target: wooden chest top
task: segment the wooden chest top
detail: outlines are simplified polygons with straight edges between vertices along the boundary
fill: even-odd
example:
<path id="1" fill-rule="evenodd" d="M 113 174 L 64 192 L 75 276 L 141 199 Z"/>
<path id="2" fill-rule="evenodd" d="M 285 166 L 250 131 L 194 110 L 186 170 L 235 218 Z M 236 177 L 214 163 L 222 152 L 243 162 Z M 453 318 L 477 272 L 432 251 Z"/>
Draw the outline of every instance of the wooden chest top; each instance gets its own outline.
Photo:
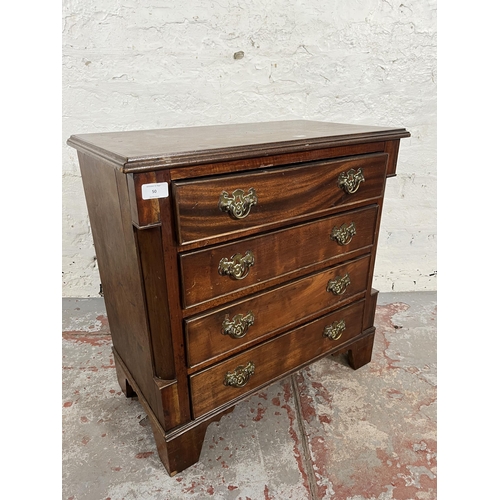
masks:
<path id="1" fill-rule="evenodd" d="M 111 161 L 124 172 L 138 172 L 176 166 L 188 165 L 285 153 L 352 144 L 399 139 L 411 135 L 403 128 L 392 128 L 301 120 L 285 121 L 160 129 L 81 134 L 70 136 L 68 144 L 80 150 L 90 152 Z"/>

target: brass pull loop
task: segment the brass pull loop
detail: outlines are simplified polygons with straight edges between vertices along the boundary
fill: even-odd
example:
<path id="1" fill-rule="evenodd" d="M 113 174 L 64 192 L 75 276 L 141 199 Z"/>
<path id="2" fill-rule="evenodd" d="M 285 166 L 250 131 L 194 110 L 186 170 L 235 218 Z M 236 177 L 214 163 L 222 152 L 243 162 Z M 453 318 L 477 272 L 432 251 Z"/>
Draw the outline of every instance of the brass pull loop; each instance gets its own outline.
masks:
<path id="1" fill-rule="evenodd" d="M 252 206 L 257 204 L 257 196 L 254 188 L 250 188 L 247 195 L 245 195 L 243 190 L 237 189 L 233 192 L 231 196 L 225 191 L 222 192 L 219 199 L 218 206 L 221 211 L 229 213 L 230 216 L 235 219 L 242 219 L 248 216 Z"/>
<path id="2" fill-rule="evenodd" d="M 340 295 L 344 293 L 351 282 L 348 272 L 344 277 L 338 276 L 334 280 L 329 280 L 326 288 L 327 292 L 331 292 L 335 295 Z"/>
<path id="3" fill-rule="evenodd" d="M 338 182 L 338 186 L 344 190 L 348 194 L 352 194 L 356 192 L 359 188 L 360 184 L 366 180 L 363 175 L 363 171 L 360 167 L 358 170 L 351 169 L 347 172 L 344 172 L 339 175 Z"/>
<path id="4" fill-rule="evenodd" d="M 224 379 L 223 383 L 225 386 L 229 386 L 237 388 L 240 388 L 246 385 L 250 378 L 255 372 L 255 364 L 251 361 L 244 366 L 239 366 L 232 372 L 227 372 Z"/>
<path id="5" fill-rule="evenodd" d="M 325 327 L 323 332 L 323 336 L 333 341 L 338 340 L 341 336 L 343 332 L 346 328 L 345 322 L 342 318 L 342 320 L 333 322 L 332 324 Z"/>
<path id="6" fill-rule="evenodd" d="M 219 264 L 218 269 L 219 274 L 223 276 L 226 275 L 235 280 L 239 280 L 243 279 L 248 275 L 250 267 L 254 265 L 255 260 L 252 251 L 247 251 L 243 257 L 241 254 L 236 254 L 231 257 L 231 259 L 226 258 L 222 258 Z"/>
<path id="7" fill-rule="evenodd" d="M 232 320 L 229 320 L 228 314 L 222 323 L 222 328 L 221 333 L 224 335 L 228 335 L 234 339 L 239 339 L 243 338 L 246 334 L 250 326 L 254 324 L 255 317 L 252 311 L 249 311 L 245 317 L 241 314 L 234 316 Z"/>
<path id="8" fill-rule="evenodd" d="M 351 224 L 344 223 L 339 228 L 335 226 L 332 230 L 330 236 L 331 240 L 336 241 L 339 245 L 343 246 L 349 244 L 356 233 L 356 228 L 354 222 L 349 223 Z"/>

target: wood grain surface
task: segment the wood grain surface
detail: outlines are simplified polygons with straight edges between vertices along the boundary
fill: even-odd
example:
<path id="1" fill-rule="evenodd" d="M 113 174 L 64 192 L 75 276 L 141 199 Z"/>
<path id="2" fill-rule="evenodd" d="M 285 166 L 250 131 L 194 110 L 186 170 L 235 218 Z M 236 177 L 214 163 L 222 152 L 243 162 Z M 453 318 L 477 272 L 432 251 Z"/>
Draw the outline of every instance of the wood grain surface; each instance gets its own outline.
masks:
<path id="1" fill-rule="evenodd" d="M 182 291 L 184 307 L 188 307 L 239 291 L 249 292 L 254 291 L 268 281 L 281 282 L 287 274 L 294 272 L 306 273 L 309 267 L 322 263 L 325 267 L 331 259 L 347 258 L 350 252 L 372 245 L 377 212 L 377 206 L 371 206 L 360 210 L 348 212 L 309 223 L 228 244 L 181 255 L 180 263 L 183 286 Z M 246 277 L 240 280 L 236 280 L 220 275 L 218 270 L 220 261 L 224 258 L 230 258 L 237 253 L 244 255 L 248 250 L 253 253 L 255 262 Z M 329 237 L 334 227 L 339 227 L 344 223 L 348 224 L 355 223 L 356 233 L 348 245 L 340 245 Z M 227 296 L 224 301 L 230 300 L 231 296 Z"/>
<path id="2" fill-rule="evenodd" d="M 67 141 L 69 145 L 94 156 L 102 157 L 112 162 L 123 172 L 140 172 L 185 165 L 201 164 L 216 161 L 227 161 L 258 156 L 264 156 L 331 147 L 399 139 L 411 135 L 403 128 L 383 127 L 334 123 L 303 120 L 290 120 L 263 123 L 231 124 L 209 126 L 110 132 L 72 135 Z"/>
<path id="3" fill-rule="evenodd" d="M 232 238 L 245 229 L 258 227 L 260 231 L 277 221 L 282 225 L 298 217 L 312 215 L 326 215 L 333 207 L 348 206 L 361 200 L 375 199 L 381 195 L 384 184 L 388 155 L 383 152 L 337 160 L 314 162 L 304 165 L 285 168 L 278 168 L 246 174 L 240 174 L 214 177 L 197 181 L 173 182 L 172 190 L 176 207 L 178 236 L 180 244 L 205 239 L 222 234 L 230 234 Z M 221 194 L 225 192 L 231 195 L 240 188 L 247 194 L 251 188 L 256 192 L 257 204 L 251 207 L 249 215 L 242 219 L 234 219 L 227 213 L 221 211 L 218 205 Z M 356 171 L 361 168 L 365 179 L 354 194 L 348 194 L 338 185 L 339 175 L 352 169 Z"/>
<path id="4" fill-rule="evenodd" d="M 361 334 L 364 300 L 336 311 L 306 325 L 291 331 L 256 347 L 248 350 L 208 369 L 191 376 L 191 387 L 194 417 L 198 417 L 205 413 L 269 382 L 330 351 L 357 335 Z M 244 387 L 238 388 L 224 385 L 225 373 L 233 371 L 239 366 L 243 366 L 252 361 L 255 366 L 255 372 Z M 346 328 L 339 340 L 333 341 L 323 336 L 324 327 L 340 320 L 345 320 Z"/>
<path id="5" fill-rule="evenodd" d="M 368 255 L 292 282 L 282 286 L 199 317 L 191 318 L 186 321 L 187 350 L 188 364 L 199 369 L 200 364 L 217 361 L 222 357 L 233 354 L 249 347 L 284 330 L 306 321 L 346 302 L 364 292 L 367 285 L 369 259 Z M 222 333 L 222 323 L 227 318 L 231 320 L 238 314 L 245 316 L 251 312 L 255 319 L 243 338 L 233 338 Z M 329 280 L 349 275 L 350 283 L 342 294 L 336 295 L 326 290 Z"/>

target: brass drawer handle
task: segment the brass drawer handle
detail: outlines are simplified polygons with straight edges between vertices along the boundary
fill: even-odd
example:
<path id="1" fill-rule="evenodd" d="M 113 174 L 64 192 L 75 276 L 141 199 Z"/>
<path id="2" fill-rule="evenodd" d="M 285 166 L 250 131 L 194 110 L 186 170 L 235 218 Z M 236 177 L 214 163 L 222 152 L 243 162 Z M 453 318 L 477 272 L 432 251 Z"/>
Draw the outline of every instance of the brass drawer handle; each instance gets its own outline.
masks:
<path id="1" fill-rule="evenodd" d="M 334 279 L 328 281 L 327 288 L 327 292 L 331 292 L 335 295 L 340 295 L 344 293 L 349 285 L 351 284 L 350 277 L 347 272 L 344 277 L 338 276 Z"/>
<path id="2" fill-rule="evenodd" d="M 350 169 L 349 171 L 341 173 L 339 176 L 338 183 L 339 187 L 343 189 L 347 194 L 352 194 L 356 192 L 359 188 L 361 182 L 366 181 L 363 175 L 363 171 L 360 167 L 358 170 Z"/>
<path id="3" fill-rule="evenodd" d="M 222 323 L 222 328 L 221 333 L 224 335 L 228 335 L 234 339 L 240 339 L 244 337 L 248 331 L 249 327 L 254 324 L 255 318 L 253 312 L 249 311 L 247 315 L 243 316 L 243 314 L 238 314 L 234 316 L 232 320 L 229 320 L 229 316 L 227 316 Z"/>
<path id="4" fill-rule="evenodd" d="M 246 385 L 250 378 L 255 372 L 255 364 L 251 361 L 244 366 L 239 366 L 232 372 L 227 372 L 224 379 L 224 385 L 233 387 L 240 388 Z"/>
<path id="5" fill-rule="evenodd" d="M 236 189 L 231 196 L 225 191 L 222 192 L 220 196 L 218 206 L 221 211 L 229 213 L 230 216 L 235 219 L 242 219 L 248 216 L 252 206 L 257 204 L 257 196 L 254 188 L 250 188 L 246 196 L 242 189 Z"/>
<path id="6" fill-rule="evenodd" d="M 235 280 L 239 280 L 243 279 L 248 275 L 250 266 L 253 266 L 255 261 L 253 253 L 251 251 L 247 251 L 244 256 L 237 254 L 233 255 L 230 259 L 226 258 L 222 258 L 219 264 L 218 269 L 219 274 L 223 276 L 226 275 Z"/>
<path id="7" fill-rule="evenodd" d="M 349 223 L 351 224 L 344 223 L 339 228 L 335 226 L 332 230 L 330 236 L 331 240 L 336 241 L 339 245 L 343 246 L 349 244 L 356 233 L 356 228 L 354 222 Z"/>
<path id="8" fill-rule="evenodd" d="M 325 327 L 323 332 L 323 336 L 333 341 L 338 340 L 341 336 L 343 332 L 346 328 L 345 322 L 342 318 L 342 320 L 333 322 L 332 324 Z"/>

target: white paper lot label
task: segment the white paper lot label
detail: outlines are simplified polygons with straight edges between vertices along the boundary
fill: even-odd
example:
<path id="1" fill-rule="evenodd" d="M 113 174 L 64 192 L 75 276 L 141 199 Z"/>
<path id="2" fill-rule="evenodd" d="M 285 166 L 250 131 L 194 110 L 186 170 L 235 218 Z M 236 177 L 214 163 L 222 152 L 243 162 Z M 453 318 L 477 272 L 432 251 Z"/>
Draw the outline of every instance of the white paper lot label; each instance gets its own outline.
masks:
<path id="1" fill-rule="evenodd" d="M 167 181 L 162 183 L 156 183 L 144 184 L 140 187 L 142 187 L 142 196 L 143 200 L 162 198 L 166 198 L 169 194 L 168 185 Z"/>

